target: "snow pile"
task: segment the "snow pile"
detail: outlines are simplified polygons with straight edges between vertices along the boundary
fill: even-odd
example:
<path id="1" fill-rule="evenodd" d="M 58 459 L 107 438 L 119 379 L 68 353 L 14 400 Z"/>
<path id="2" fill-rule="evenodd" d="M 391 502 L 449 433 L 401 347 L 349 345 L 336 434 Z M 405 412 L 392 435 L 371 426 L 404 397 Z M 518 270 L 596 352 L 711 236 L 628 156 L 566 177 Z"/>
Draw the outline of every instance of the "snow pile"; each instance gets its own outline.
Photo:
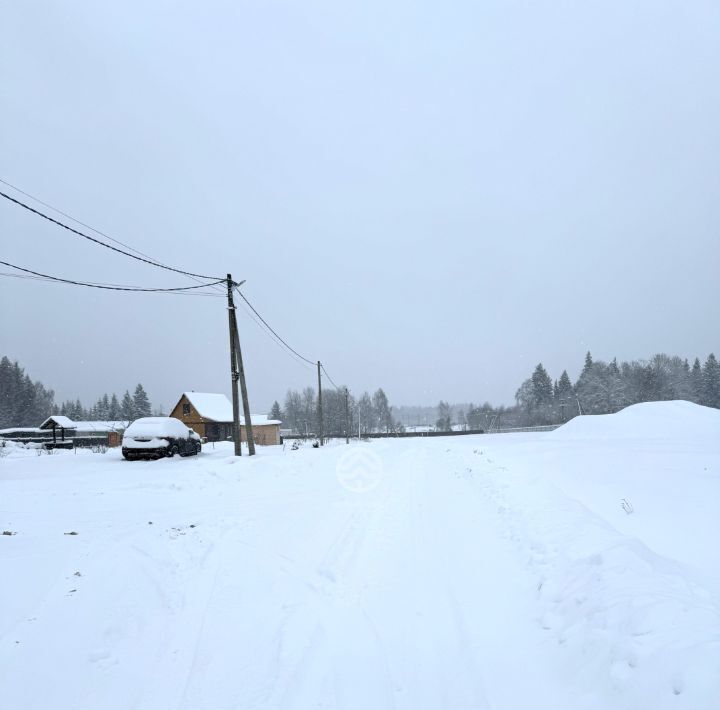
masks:
<path id="1" fill-rule="evenodd" d="M 661 402 L 649 402 L 632 405 L 614 414 L 578 416 L 549 434 L 549 438 L 560 440 L 581 439 L 629 439 L 633 438 L 654 439 L 705 439 L 711 437 L 720 440 L 720 410 L 706 407 L 682 400 Z"/>
<path id="2" fill-rule="evenodd" d="M 595 688 L 609 708 L 665 707 L 706 708 L 710 698 L 720 698 L 720 591 L 701 574 L 694 575 L 683 563 L 656 554 L 639 539 L 626 536 L 592 513 L 581 502 L 569 499 L 558 489 L 540 478 L 497 497 L 501 502 L 499 514 L 505 519 L 506 532 L 535 576 L 538 623 L 565 655 L 561 668 L 578 686 Z M 685 526 L 689 521 L 675 519 L 674 525 Z"/>
<path id="3" fill-rule="evenodd" d="M 51 455 L 57 456 L 73 454 L 73 450 L 63 449 L 45 449 L 43 444 L 35 442 L 17 442 L 5 440 L 0 445 L 0 460 L 9 459 L 32 457 Z"/>
<path id="4" fill-rule="evenodd" d="M 581 686 L 597 688 L 608 707 L 710 708 L 720 696 L 720 426 L 720 411 L 685 402 L 659 402 L 636 405 L 613 415 L 578 417 L 560 429 L 524 445 L 523 454 L 507 469 L 486 477 L 506 533 L 535 576 L 538 622 L 567 657 L 560 667 Z"/>

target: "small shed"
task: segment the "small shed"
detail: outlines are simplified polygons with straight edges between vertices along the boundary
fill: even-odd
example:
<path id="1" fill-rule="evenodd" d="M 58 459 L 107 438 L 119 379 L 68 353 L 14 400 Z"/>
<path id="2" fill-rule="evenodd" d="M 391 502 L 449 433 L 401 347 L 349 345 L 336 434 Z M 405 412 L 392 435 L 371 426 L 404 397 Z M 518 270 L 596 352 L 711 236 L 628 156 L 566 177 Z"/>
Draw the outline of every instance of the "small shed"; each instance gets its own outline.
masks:
<path id="1" fill-rule="evenodd" d="M 219 441 L 233 439 L 233 421 L 232 404 L 224 394 L 191 392 L 184 393 L 171 411 L 169 416 L 176 418 L 210 441 Z M 280 432 L 281 421 L 271 419 L 265 415 L 252 415 L 251 419 L 255 443 L 259 445 L 275 445 L 281 443 Z M 240 417 L 241 441 L 247 441 L 244 417 Z"/>
<path id="2" fill-rule="evenodd" d="M 66 416 L 58 415 L 53 415 L 45 420 L 38 428 L 43 431 L 48 430 L 52 430 L 53 442 L 54 447 L 58 443 L 57 432 L 60 431 L 60 442 L 66 442 L 65 434 L 67 431 L 70 435 L 74 435 L 77 430 L 77 424 Z"/>

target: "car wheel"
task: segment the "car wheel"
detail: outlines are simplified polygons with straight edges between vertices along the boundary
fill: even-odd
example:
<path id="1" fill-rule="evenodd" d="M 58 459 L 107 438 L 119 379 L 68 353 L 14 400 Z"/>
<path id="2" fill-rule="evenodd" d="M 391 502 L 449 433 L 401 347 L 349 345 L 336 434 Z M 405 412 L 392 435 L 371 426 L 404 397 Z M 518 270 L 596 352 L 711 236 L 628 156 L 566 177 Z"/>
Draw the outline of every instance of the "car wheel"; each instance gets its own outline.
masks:
<path id="1" fill-rule="evenodd" d="M 172 445 L 168 451 L 167 456 L 171 458 L 178 454 L 179 452 L 177 445 Z"/>
<path id="2" fill-rule="evenodd" d="M 195 451 L 195 455 L 199 455 L 201 453 L 202 449 L 202 447 L 200 443 L 196 443 Z"/>

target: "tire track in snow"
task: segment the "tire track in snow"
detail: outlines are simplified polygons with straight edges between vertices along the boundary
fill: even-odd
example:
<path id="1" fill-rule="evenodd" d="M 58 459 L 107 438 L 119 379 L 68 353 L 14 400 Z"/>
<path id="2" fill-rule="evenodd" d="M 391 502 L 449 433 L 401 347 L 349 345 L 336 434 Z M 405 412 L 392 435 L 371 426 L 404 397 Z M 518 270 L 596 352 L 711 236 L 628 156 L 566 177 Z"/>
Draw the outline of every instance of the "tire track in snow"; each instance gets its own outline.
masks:
<path id="1" fill-rule="evenodd" d="M 441 677 L 437 686 L 443 689 L 447 695 L 441 699 L 444 707 L 467 708 L 486 710 L 489 706 L 479 670 L 475 662 L 463 614 L 457 599 L 448 581 L 454 576 L 449 563 L 451 556 L 458 554 L 451 544 L 438 549 L 439 535 L 430 536 L 426 529 L 426 505 L 419 505 L 420 493 L 428 494 L 428 466 L 431 461 L 426 446 L 419 453 L 417 466 L 410 482 L 411 518 L 418 562 L 421 576 L 425 579 L 435 581 L 430 597 L 424 600 L 430 617 L 437 623 L 438 618 L 444 619 L 453 633 L 450 644 L 435 628 L 433 632 L 434 650 L 438 655 L 437 664 Z M 443 664 L 443 646 L 447 647 L 448 654 L 452 659 L 451 664 Z M 447 469 L 448 461 L 444 460 L 431 475 L 438 476 L 443 468 Z M 433 508 L 433 516 L 435 520 L 442 516 L 437 508 L 438 500 Z M 461 505 L 454 504 L 451 513 L 456 514 Z M 442 484 L 450 489 L 452 482 L 445 479 Z M 455 564 L 463 564 L 462 560 L 452 559 Z M 472 531 L 472 526 L 466 526 L 465 533 Z M 432 558 L 427 554 L 432 550 Z"/>
<path id="2" fill-rule="evenodd" d="M 365 498 L 349 498 L 354 504 L 354 508 L 341 525 L 339 531 L 325 550 L 311 575 L 298 574 L 312 594 L 308 605 L 313 619 L 303 652 L 277 680 L 277 687 L 285 687 L 277 706 L 284 708 L 304 708 L 316 703 L 326 693 L 333 706 L 345 710 L 371 707 L 380 710 L 394 708 L 393 685 L 389 676 L 389 667 L 379 635 L 362 604 L 357 562 L 368 536 L 373 530 L 381 505 L 376 496 L 370 506 Z M 295 610 L 295 615 L 303 613 L 303 620 L 286 619 L 284 632 L 288 637 L 297 632 L 298 623 L 307 623 L 308 606 Z"/>

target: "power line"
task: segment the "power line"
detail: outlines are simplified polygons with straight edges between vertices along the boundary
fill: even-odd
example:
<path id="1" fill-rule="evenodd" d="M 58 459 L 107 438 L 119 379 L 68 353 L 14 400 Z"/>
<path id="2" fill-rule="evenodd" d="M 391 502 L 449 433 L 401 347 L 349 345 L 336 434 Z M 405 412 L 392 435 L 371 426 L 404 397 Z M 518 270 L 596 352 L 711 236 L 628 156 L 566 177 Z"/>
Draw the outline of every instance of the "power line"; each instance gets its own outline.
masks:
<path id="1" fill-rule="evenodd" d="M 50 279 L 44 277 L 18 273 L 0 272 L 0 277 L 15 278 L 15 279 L 30 280 L 48 283 L 46 282 L 55 283 L 54 279 Z M 183 291 L 179 292 L 173 291 L 167 291 L 167 295 L 198 297 L 224 298 L 224 295 L 217 293 L 211 293 L 202 291 L 188 292 Z M 86 282 L 94 287 L 111 286 L 121 286 L 118 284 L 109 284 L 94 282 Z"/>
<path id="2" fill-rule="evenodd" d="M 107 285 L 91 282 L 86 282 L 66 279 L 45 274 L 21 267 L 1 260 L 0 264 L 17 270 L 46 280 L 74 285 L 110 290 L 144 292 L 163 292 L 167 293 L 188 291 L 202 288 L 214 285 L 223 282 L 224 278 L 212 282 L 195 286 L 186 287 L 164 288 L 147 288 L 112 285 Z"/>
<path id="3" fill-rule="evenodd" d="M 78 219 L 54 206 L 27 192 L 0 177 L 0 183 L 4 184 L 17 192 L 50 209 L 59 214 L 113 242 L 128 249 L 133 252 L 153 261 L 157 261 L 147 254 L 142 252 L 123 242 L 114 238 L 102 231 Z"/>
<path id="4" fill-rule="evenodd" d="M 237 291 L 240 296 L 250 308 L 253 312 L 275 337 L 289 350 L 302 360 L 315 367 L 316 363 L 303 356 L 290 346 L 267 322 L 258 312 L 240 290 L 236 288 Z"/>
<path id="5" fill-rule="evenodd" d="M 324 373 L 330 382 L 337 390 L 343 389 L 339 387 L 333 380 L 330 376 L 325 368 L 325 367 L 321 362 L 321 368 Z"/>
<path id="6" fill-rule="evenodd" d="M 281 342 L 274 337 L 271 333 L 249 309 L 242 303 L 237 304 L 242 307 L 247 316 L 254 322 L 257 327 L 272 343 L 285 352 L 287 352 L 293 360 L 303 367 L 312 369 L 313 368 L 294 354 L 286 350 Z"/>
<path id="7" fill-rule="evenodd" d="M 0 177 L 0 183 L 5 185 L 45 207 L 107 239 L 112 242 L 121 246 L 163 267 L 167 267 L 167 265 L 144 252 L 137 249 L 126 243 L 111 236 L 105 232 L 94 227 L 47 202 L 25 191 Z M 218 297 L 225 297 L 225 290 L 219 286 L 213 286 L 212 288 L 219 291 Z M 198 279 L 193 276 L 188 276 L 195 282 L 200 283 Z M 201 295 L 199 294 L 187 294 L 190 295 Z M 214 294 L 203 294 L 209 296 Z"/>
<path id="8" fill-rule="evenodd" d="M 226 279 L 217 279 L 210 283 L 200 283 L 198 279 L 216 279 L 214 277 L 196 274 L 168 266 L 144 253 L 71 215 L 0 178 L 1 183 L 30 199 L 114 243 L 120 245 L 134 254 L 101 241 L 67 225 L 1 191 L 0 196 L 49 221 L 75 234 L 107 248 L 142 262 L 187 276 L 200 285 L 193 287 L 166 289 L 147 289 L 127 287 L 122 285 L 91 282 L 81 282 L 49 276 L 1 262 L 7 265 L 25 272 L 31 275 L 0 273 L 1 276 L 39 280 L 46 280 L 111 290 L 161 292 L 177 295 L 224 297 L 224 290 L 219 284 L 224 283 Z M 275 338 L 274 342 L 280 347 L 284 346 L 298 362 L 314 367 L 316 363 L 303 356 L 288 344 L 266 321 L 236 286 L 238 293 L 253 313 L 245 311 L 261 330 L 265 330 Z M 215 294 L 205 292 L 187 293 L 192 290 L 208 287 L 220 292 Z M 322 365 L 326 376 L 336 389 L 340 390 Z"/>
<path id="9" fill-rule="evenodd" d="M 278 344 L 282 344 L 297 359 L 315 368 L 317 363 L 310 360 L 303 356 L 288 344 L 267 322 L 254 307 L 240 290 L 238 287 L 236 290 L 239 295 L 255 315 L 257 319 L 253 317 L 251 313 L 247 314 L 258 324 L 258 319 L 265 327 L 277 340 Z M 322 363 L 321 368 L 330 382 L 337 390 L 342 390 L 332 379 Z"/>
<path id="10" fill-rule="evenodd" d="M 0 196 L 62 228 L 68 231 L 104 247 L 139 261 L 151 265 L 177 273 L 192 277 L 204 279 L 217 279 L 218 282 L 223 280 L 216 277 L 198 274 L 174 268 L 153 260 L 142 257 L 106 243 L 71 227 L 11 196 L 1 191 Z"/>

